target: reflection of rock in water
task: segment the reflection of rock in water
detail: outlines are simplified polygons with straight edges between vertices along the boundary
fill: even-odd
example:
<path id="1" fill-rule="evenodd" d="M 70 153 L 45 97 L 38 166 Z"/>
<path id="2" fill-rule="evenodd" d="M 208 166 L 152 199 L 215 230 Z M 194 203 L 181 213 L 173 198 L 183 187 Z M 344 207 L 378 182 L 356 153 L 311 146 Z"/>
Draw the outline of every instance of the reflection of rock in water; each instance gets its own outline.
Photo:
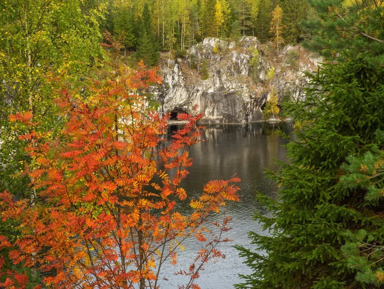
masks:
<path id="1" fill-rule="evenodd" d="M 185 183 L 191 186 L 193 191 L 198 192 L 196 180 L 199 180 L 201 190 L 203 184 L 211 179 L 230 178 L 235 172 L 241 177 L 252 178 L 252 173 L 258 171 L 262 172 L 266 169 L 276 170 L 275 160 L 281 158 L 285 159 L 285 148 L 280 147 L 288 142 L 280 135 L 279 131 L 289 132 L 289 128 L 284 124 L 277 126 L 271 126 L 263 124 L 250 124 L 246 125 L 235 125 L 217 126 L 213 127 L 209 126 L 205 128 L 202 134 L 202 142 L 195 144 L 189 149 L 190 155 L 193 159 L 194 165 L 190 168 L 191 174 L 187 179 Z M 194 173 L 196 177 L 191 177 Z M 243 176 L 239 175 L 241 171 Z"/>

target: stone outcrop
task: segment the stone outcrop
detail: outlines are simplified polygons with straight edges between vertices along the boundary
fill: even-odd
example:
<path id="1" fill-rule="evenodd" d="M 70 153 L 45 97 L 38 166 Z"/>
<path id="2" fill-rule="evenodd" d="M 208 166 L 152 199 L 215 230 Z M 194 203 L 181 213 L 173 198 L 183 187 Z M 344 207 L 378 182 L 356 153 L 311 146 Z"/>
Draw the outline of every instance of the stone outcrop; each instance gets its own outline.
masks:
<path id="1" fill-rule="evenodd" d="M 173 59 L 163 54 L 161 68 L 163 79 L 163 83 L 157 92 L 158 97 L 161 102 L 163 112 L 171 112 L 175 115 L 180 112 L 192 113 L 195 107 L 204 115 L 203 121 L 211 123 L 240 123 L 263 120 L 262 110 L 266 103 L 272 89 L 278 92 L 279 102 L 305 97 L 303 89 L 307 82 L 304 72 L 314 70 L 317 66 L 318 59 L 309 57 L 309 53 L 298 47 L 287 46 L 277 54 L 267 53 L 272 50 L 271 45 L 261 45 L 255 37 L 244 37 L 238 42 L 230 42 L 208 37 L 202 42 L 190 48 L 185 57 Z"/>

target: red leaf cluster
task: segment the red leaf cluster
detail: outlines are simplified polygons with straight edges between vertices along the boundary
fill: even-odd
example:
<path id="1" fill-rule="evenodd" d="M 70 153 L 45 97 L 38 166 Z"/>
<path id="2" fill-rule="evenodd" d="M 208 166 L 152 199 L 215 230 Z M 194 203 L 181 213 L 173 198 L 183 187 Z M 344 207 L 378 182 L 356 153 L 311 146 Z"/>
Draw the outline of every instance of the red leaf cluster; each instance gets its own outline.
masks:
<path id="1" fill-rule="evenodd" d="M 188 122 L 183 128 L 174 133 L 171 140 L 167 139 L 167 117 L 161 117 L 149 105 L 143 94 L 149 86 L 161 80 L 155 70 L 147 70 L 142 66 L 137 70 L 103 82 L 97 81 L 90 90 L 94 93 L 86 100 L 71 99 L 71 92 L 65 91 L 57 101 L 63 115 L 68 121 L 57 139 L 43 139 L 31 143 L 28 151 L 34 162 L 28 171 L 33 181 L 33 186 L 42 202 L 29 207 L 27 201 L 15 202 L 7 192 L 0 195 L 1 216 L 3 220 L 11 217 L 20 223 L 21 237 L 13 244 L 0 235 L 0 248 L 14 246 L 9 256 L 15 264 L 21 263 L 51 274 L 43 279 L 44 285 L 54 288 L 131 288 L 138 282 L 141 288 L 156 288 L 161 266 L 167 261 L 176 264 L 178 251 L 183 240 L 194 235 L 201 242 L 207 241 L 202 227 L 211 211 L 218 211 L 228 201 L 237 201 L 238 178 L 222 181 L 210 181 L 199 198 L 191 201 L 192 213 L 185 214 L 175 205 L 188 197 L 187 193 L 181 186 L 181 182 L 188 174 L 187 168 L 193 164 L 188 154 L 188 147 L 199 140 L 199 130 L 197 123 L 201 116 L 182 115 L 182 118 Z M 1 286 L 8 288 L 23 288 L 27 281 L 24 276 L 14 275 L 13 279 L 7 278 Z M 203 265 L 211 258 L 221 256 L 215 245 L 221 241 L 216 238 L 211 248 L 199 254 Z M 30 125 L 31 114 L 16 114 L 11 118 Z M 197 267 L 190 274 L 193 280 L 198 277 Z M 189 288 L 199 288 L 192 282 Z"/>

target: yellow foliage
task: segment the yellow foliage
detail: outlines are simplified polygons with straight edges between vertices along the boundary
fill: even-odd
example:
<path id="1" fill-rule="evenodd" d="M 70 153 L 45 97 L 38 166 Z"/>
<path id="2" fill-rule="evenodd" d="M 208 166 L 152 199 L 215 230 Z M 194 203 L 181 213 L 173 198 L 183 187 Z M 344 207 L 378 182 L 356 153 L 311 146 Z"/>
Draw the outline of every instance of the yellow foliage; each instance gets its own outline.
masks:
<path id="1" fill-rule="evenodd" d="M 382 283 L 384 280 L 384 273 L 381 271 L 377 271 L 376 273 L 376 277 L 379 283 Z"/>
<path id="2" fill-rule="evenodd" d="M 272 88 L 270 94 L 269 99 L 267 102 L 264 112 L 264 116 L 267 118 L 271 117 L 275 118 L 279 113 L 280 112 L 280 108 L 278 106 L 278 94 L 275 88 Z"/>
<path id="3" fill-rule="evenodd" d="M 267 80 L 272 80 L 274 78 L 275 74 L 275 70 L 273 66 L 272 65 L 266 76 Z"/>
<path id="4" fill-rule="evenodd" d="M 220 53 L 218 45 L 216 44 L 212 51 L 213 53 L 218 54 Z"/>
<path id="5" fill-rule="evenodd" d="M 215 5 L 214 24 L 215 33 L 217 37 L 221 36 L 222 33 L 227 33 L 226 28 L 224 24 L 228 21 L 228 18 L 230 14 L 230 7 L 226 1 L 227 0 L 217 0 Z"/>
<path id="6" fill-rule="evenodd" d="M 148 267 L 153 267 L 153 269 L 156 265 L 155 261 L 151 259 L 150 260 L 149 259 L 147 263 Z"/>
<path id="7" fill-rule="evenodd" d="M 199 210 L 197 209 L 200 209 L 204 207 L 204 204 L 198 201 L 192 200 L 190 204 L 191 208 Z"/>
<path id="8" fill-rule="evenodd" d="M 282 36 L 283 26 L 282 22 L 283 16 L 283 11 L 282 9 L 278 4 L 272 12 L 272 18 L 270 26 L 270 32 L 273 34 L 274 38 L 273 40 L 276 46 L 276 49 L 279 50 L 279 45 L 284 43 L 284 40 Z"/>
<path id="9" fill-rule="evenodd" d="M 342 2 L 342 6 L 347 8 L 348 7 L 354 6 L 358 4 L 359 5 L 363 4 L 362 3 L 362 0 L 345 0 Z"/>
<path id="10" fill-rule="evenodd" d="M 82 273 L 78 267 L 74 267 L 72 270 L 73 273 L 77 279 L 81 279 L 83 274 Z"/>
<path id="11" fill-rule="evenodd" d="M 214 20 L 216 32 L 218 34 L 220 30 L 220 27 L 223 25 L 224 21 L 224 17 L 222 9 L 222 5 L 220 1 L 216 1 L 215 9 L 215 13 Z"/>
<path id="12" fill-rule="evenodd" d="M 367 165 L 361 164 L 360 171 L 363 172 L 367 172 Z"/>

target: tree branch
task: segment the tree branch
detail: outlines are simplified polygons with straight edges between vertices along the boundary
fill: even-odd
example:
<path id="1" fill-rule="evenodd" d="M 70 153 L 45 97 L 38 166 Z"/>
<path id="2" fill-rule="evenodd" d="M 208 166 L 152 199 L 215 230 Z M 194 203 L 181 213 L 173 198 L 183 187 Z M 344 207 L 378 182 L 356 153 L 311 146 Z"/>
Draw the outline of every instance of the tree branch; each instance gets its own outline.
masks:
<path id="1" fill-rule="evenodd" d="M 364 37 L 380 43 L 384 43 L 384 40 L 379 39 L 372 36 L 362 31 L 362 30 L 355 26 L 353 26 L 352 29 L 356 31 L 362 36 L 364 36 Z M 345 19 L 345 18 L 341 16 L 337 11 L 336 14 L 344 23 L 345 23 L 349 25 Z"/>

